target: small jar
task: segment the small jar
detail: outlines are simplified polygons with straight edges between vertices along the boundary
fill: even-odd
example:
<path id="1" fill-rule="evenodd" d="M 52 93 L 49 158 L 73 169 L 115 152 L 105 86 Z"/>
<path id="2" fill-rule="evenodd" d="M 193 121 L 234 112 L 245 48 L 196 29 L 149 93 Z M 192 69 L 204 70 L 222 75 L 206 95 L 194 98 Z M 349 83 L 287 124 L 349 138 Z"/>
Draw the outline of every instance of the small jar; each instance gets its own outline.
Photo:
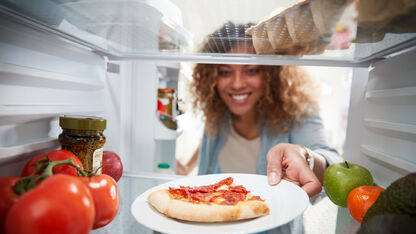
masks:
<path id="1" fill-rule="evenodd" d="M 175 90 L 168 88 L 164 89 L 158 89 L 158 99 L 162 104 L 164 107 L 164 113 L 160 116 L 160 120 L 162 121 L 164 125 L 170 129 L 175 129 L 177 128 L 176 123 L 174 119 L 175 95 L 174 97 Z"/>
<path id="2" fill-rule="evenodd" d="M 158 89 L 158 97 L 159 99 L 162 103 L 165 109 L 165 113 L 168 115 L 172 116 L 173 114 L 174 93 L 175 91 L 172 89 L 168 88 L 164 89 Z"/>
<path id="3" fill-rule="evenodd" d="M 70 116 L 66 115 L 59 118 L 59 123 L 63 131 L 59 136 L 59 140 L 62 149 L 67 150 L 75 154 L 83 164 L 84 170 L 101 174 L 102 161 L 103 155 L 103 147 L 106 141 L 106 139 L 103 133 L 106 127 L 106 120 L 100 117 L 88 116 Z"/>

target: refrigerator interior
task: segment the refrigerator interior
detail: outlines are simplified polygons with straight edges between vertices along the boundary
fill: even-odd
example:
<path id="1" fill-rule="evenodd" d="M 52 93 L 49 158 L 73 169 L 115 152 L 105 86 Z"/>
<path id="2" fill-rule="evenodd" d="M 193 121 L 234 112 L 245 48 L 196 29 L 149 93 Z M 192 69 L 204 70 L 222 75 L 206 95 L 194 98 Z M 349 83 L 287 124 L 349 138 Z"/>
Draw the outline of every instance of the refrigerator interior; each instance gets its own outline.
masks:
<path id="1" fill-rule="evenodd" d="M 413 155 L 416 148 L 416 87 L 414 62 L 416 58 L 416 27 L 409 22 L 407 27 L 397 28 L 396 21 L 413 22 L 416 14 L 414 4 L 400 9 L 387 5 L 402 18 L 390 17 L 388 21 L 373 22 L 377 27 L 371 27 L 367 24 L 357 25 L 358 12 L 354 3 L 342 5 L 343 12 L 338 12 L 331 26 L 331 33 L 312 41 L 325 44 L 325 51 L 303 55 L 283 54 L 214 54 L 198 52 L 199 46 L 206 36 L 228 21 L 245 24 L 252 22 L 256 24 L 276 8 L 292 6 L 296 1 L 261 0 L 261 5 L 248 0 L 170 0 L 112 0 L 98 1 L 42 0 L 34 4 L 30 1 L 4 0 L 0 4 L 0 175 L 18 175 L 25 162 L 31 157 L 60 147 L 57 138 L 61 131 L 57 121 L 59 116 L 65 114 L 80 114 L 104 116 L 108 123 L 104 134 L 108 137 L 104 149 L 115 151 L 121 156 L 126 171 L 138 173 L 154 172 L 158 162 L 169 162 L 174 170 L 176 140 L 184 129 L 169 129 L 160 120 L 157 112 L 158 88 L 171 88 L 175 90 L 176 102 L 180 106 L 181 78 L 189 81 L 192 63 L 232 63 L 282 65 L 319 66 L 351 70 L 351 89 L 347 96 L 348 103 L 345 145 L 342 149 L 346 160 L 364 165 L 371 170 L 377 184 L 384 187 L 403 175 L 416 171 L 416 159 Z M 347 39 L 347 48 L 330 48 L 331 42 L 344 31 L 343 39 Z M 344 232 L 352 223 L 338 223 L 337 230 Z M 226 43 L 230 35 L 215 35 L 220 43 Z M 261 42 L 268 43 L 269 39 L 262 33 L 256 38 Z M 343 31 L 335 31 L 342 26 Z"/>
<path id="2" fill-rule="evenodd" d="M 206 1 L 163 0 L 84 1 L 42 0 L 35 6 L 29 2 L 9 0 L 1 3 L 2 22 L 1 47 L 2 85 L 1 112 L 2 163 L 20 161 L 29 157 L 30 152 L 59 146 L 55 140 L 59 132 L 56 121 L 59 115 L 70 113 L 102 115 L 108 119 L 107 140 L 106 147 L 123 155 L 127 165 L 134 171 L 153 171 L 157 161 L 167 161 L 174 165 L 175 141 L 183 129 L 169 129 L 158 120 L 157 111 L 158 88 L 172 88 L 175 92 L 174 113 L 178 115 L 181 100 L 178 93 L 180 79 L 189 79 L 193 63 L 249 63 L 283 65 L 346 67 L 354 68 L 353 80 L 372 80 L 379 60 L 393 61 L 390 57 L 412 48 L 415 43 L 414 26 L 398 28 L 394 20 L 414 20 L 414 5 L 409 3 L 402 8 L 386 5 L 392 13 L 372 21 L 364 17 L 370 1 L 361 1 L 359 11 L 356 2 L 317 0 L 298 3 L 292 0 L 280 1 L 265 0 L 254 6 L 248 0 Z M 226 22 L 242 23 L 247 30 L 249 22 L 256 23 L 253 39 L 263 45 L 273 44 L 274 52 L 248 55 L 230 54 L 215 54 L 199 52 L 199 46 L 206 36 Z M 283 48 L 276 48 L 278 40 L 274 31 L 283 25 L 282 32 L 289 32 L 291 40 L 301 40 L 296 46 L 322 44 L 326 46 L 323 51 L 306 50 L 296 51 L 292 54 Z M 224 45 L 235 30 L 231 28 L 224 34 L 210 35 L 216 39 L 216 48 Z M 374 116 L 361 123 L 347 121 L 355 126 L 373 126 L 385 123 Z M 340 48 L 332 44 L 340 32 L 344 33 L 341 38 L 348 42 Z M 378 91 L 369 91 L 369 98 L 358 97 L 359 100 L 377 100 Z M 364 81 L 361 85 L 353 86 L 352 100 L 356 99 L 355 90 L 368 87 Z M 265 21 L 265 17 L 278 7 L 284 10 Z M 402 117 L 397 124 L 413 124 L 410 120 Z M 319 17 L 327 19 L 326 28 L 320 27 Z M 365 144 L 360 151 L 370 152 L 369 144 Z M 317 9 L 328 11 L 326 15 L 318 14 Z M 392 67 L 393 71 L 400 70 L 400 64 Z M 360 72 L 371 68 L 367 75 Z M 252 40 L 246 36 L 238 40 Z M 408 161 L 412 157 L 398 157 Z M 295 31 L 302 25 L 304 31 Z M 389 62 L 381 61 L 382 67 Z M 357 148 L 357 144 L 347 148 Z M 374 107 L 375 111 L 382 112 Z"/>

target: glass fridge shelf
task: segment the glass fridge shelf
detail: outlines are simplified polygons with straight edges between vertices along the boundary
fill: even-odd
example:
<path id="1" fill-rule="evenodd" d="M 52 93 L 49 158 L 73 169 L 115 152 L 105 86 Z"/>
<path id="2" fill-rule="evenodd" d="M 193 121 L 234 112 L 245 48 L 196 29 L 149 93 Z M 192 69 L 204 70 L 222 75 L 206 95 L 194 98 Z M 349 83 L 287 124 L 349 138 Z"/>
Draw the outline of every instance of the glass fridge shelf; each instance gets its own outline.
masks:
<path id="1" fill-rule="evenodd" d="M 38 30 L 57 35 L 65 39 L 87 47 L 93 51 L 112 60 L 150 60 L 213 63 L 239 63 L 281 65 L 308 65 L 364 67 L 375 61 L 416 46 L 416 3 L 399 0 L 400 4 L 391 4 L 385 1 L 361 0 L 359 5 L 355 0 L 305 0 L 301 1 L 289 0 L 280 1 L 270 0 L 262 0 L 262 4 L 255 4 L 248 0 L 205 1 L 201 0 L 188 1 L 183 0 L 41 0 L 36 2 L 19 0 L 5 0 L 0 3 L 0 13 L 2 20 L 13 20 Z M 247 42 L 253 43 L 255 49 L 252 54 L 224 53 L 223 49 L 233 40 L 240 46 Z M 202 49 L 201 45 L 209 39 L 208 48 Z M 382 11 L 373 4 L 385 4 Z M 223 26 L 223 31 L 213 32 Z"/>

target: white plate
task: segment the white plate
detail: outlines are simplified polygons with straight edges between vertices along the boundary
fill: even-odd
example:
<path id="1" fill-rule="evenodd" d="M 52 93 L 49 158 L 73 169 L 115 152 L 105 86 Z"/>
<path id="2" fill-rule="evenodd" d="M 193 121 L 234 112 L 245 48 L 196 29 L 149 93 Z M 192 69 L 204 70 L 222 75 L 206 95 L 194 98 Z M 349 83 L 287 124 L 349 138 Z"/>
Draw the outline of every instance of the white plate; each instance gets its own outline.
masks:
<path id="1" fill-rule="evenodd" d="M 283 179 L 277 186 L 270 186 L 267 181 L 267 177 L 262 175 L 248 174 L 211 174 L 209 175 L 197 176 L 171 181 L 152 188 L 143 193 L 136 198 L 131 207 L 131 213 L 138 222 L 151 229 L 164 233 L 190 233 L 194 234 L 215 233 L 248 233 L 259 232 L 271 229 L 287 223 L 296 217 L 302 214 L 309 204 L 309 199 L 305 191 L 298 186 Z M 265 200 L 270 209 L 270 214 L 268 215 L 253 219 L 231 222 L 209 223 L 182 221 L 170 218 L 158 212 L 147 202 L 147 198 L 150 193 L 157 190 L 171 187 L 188 186 L 197 186 L 213 184 L 228 177 L 233 177 L 235 185 L 242 185 L 254 195 L 258 195 Z"/>

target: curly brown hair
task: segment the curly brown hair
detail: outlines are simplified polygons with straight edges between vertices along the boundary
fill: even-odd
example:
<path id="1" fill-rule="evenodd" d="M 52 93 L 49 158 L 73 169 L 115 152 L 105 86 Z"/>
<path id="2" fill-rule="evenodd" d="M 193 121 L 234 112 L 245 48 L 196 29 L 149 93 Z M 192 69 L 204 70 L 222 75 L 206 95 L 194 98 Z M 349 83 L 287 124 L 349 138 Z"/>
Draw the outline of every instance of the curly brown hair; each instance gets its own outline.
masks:
<path id="1" fill-rule="evenodd" d="M 318 105 L 315 84 L 301 67 L 289 66 L 270 66 L 262 65 L 264 76 L 264 93 L 256 105 L 256 110 L 259 117 L 264 120 L 266 125 L 273 127 L 277 132 L 286 132 L 293 126 L 302 122 L 302 117 L 317 113 L 318 109 Z M 228 108 L 220 97 L 216 87 L 217 81 L 219 64 L 196 64 L 193 71 L 193 80 L 191 84 L 191 92 L 194 96 L 193 106 L 202 110 L 205 116 L 205 126 L 207 131 L 213 136 L 217 131 L 222 130 L 227 118 Z M 225 53 L 235 46 L 244 43 L 252 45 L 250 40 L 247 40 L 247 36 L 243 32 L 252 24 L 240 25 L 235 25 L 228 21 L 221 29 L 210 35 L 200 51 L 204 53 Z M 237 34 L 238 39 L 233 41 Z"/>

